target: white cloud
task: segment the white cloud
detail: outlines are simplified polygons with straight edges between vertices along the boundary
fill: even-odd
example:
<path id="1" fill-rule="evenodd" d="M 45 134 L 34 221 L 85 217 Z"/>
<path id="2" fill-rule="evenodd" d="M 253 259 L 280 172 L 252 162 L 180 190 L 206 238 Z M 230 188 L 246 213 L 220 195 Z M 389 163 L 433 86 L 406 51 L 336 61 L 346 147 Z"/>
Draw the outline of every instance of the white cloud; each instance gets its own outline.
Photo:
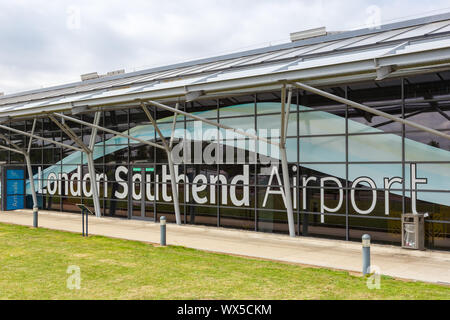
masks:
<path id="1" fill-rule="evenodd" d="M 95 71 L 102 72 L 124 68 L 128 71 L 179 62 L 272 44 L 289 41 L 289 33 L 301 30 L 325 25 L 330 30 L 345 30 L 364 25 L 367 19 L 366 8 L 372 5 L 380 6 L 383 21 L 415 15 L 448 6 L 447 0 L 430 2 L 399 0 L 382 1 L 296 0 L 240 0 L 192 0 L 188 1 L 108 0 L 89 0 L 69 1 L 30 0 L 0 1 L 0 42 L 2 46 L 0 53 L 0 90 L 8 93 L 79 80 L 79 74 Z M 73 17 L 74 12 L 80 12 L 79 17 Z"/>

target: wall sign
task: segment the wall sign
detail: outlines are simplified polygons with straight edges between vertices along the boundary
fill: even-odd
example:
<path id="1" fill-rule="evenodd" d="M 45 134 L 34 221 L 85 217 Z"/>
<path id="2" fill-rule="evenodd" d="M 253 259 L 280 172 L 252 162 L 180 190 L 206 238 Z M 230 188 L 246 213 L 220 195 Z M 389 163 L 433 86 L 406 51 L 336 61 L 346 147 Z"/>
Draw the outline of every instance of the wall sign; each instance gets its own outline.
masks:
<path id="1" fill-rule="evenodd" d="M 25 192 L 25 169 L 20 167 L 11 167 L 5 166 L 2 171 L 2 209 L 7 211 L 12 210 L 25 209 L 25 201 L 26 197 Z"/>

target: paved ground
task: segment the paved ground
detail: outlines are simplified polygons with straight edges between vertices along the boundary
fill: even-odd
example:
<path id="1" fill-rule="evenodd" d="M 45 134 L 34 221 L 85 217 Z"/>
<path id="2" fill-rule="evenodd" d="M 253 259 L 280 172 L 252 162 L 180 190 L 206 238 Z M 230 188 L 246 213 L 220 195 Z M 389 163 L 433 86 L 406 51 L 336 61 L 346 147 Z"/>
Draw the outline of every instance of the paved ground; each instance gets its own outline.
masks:
<path id="1" fill-rule="evenodd" d="M 202 250 L 267 259 L 335 269 L 347 270 L 353 272 L 361 272 L 362 267 L 361 256 L 361 244 L 352 242 L 311 238 L 291 238 L 287 236 L 198 226 L 180 226 L 169 224 L 167 228 L 167 241 L 169 245 L 177 245 Z M 398 247 L 381 245 L 371 245 L 372 264 L 378 266 L 382 274 L 398 278 L 446 284 L 450 285 L 450 252 L 426 251 L 422 252 L 404 250 Z M 160 242 L 159 224 L 153 222 L 110 218 L 98 218 L 90 216 L 89 221 L 89 234 L 156 243 Z M 81 216 L 76 214 L 40 211 L 39 226 L 47 228 L 75 232 L 81 232 Z M 30 226 L 32 222 L 32 213 L 26 209 L 13 212 L 0 212 L 0 222 Z"/>

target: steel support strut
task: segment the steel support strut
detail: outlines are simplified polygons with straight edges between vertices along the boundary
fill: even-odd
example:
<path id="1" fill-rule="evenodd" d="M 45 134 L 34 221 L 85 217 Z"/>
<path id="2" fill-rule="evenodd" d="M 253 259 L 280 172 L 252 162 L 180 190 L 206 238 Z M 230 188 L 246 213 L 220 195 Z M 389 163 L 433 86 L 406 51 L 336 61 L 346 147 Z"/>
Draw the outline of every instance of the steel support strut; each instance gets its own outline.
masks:
<path id="1" fill-rule="evenodd" d="M 247 137 L 256 141 L 262 141 L 268 144 L 277 146 L 280 149 L 284 180 L 284 187 L 286 200 L 287 212 L 290 235 L 291 237 L 295 237 L 295 226 L 293 212 L 293 208 L 287 160 L 286 148 L 285 144 L 289 117 L 289 110 L 285 112 L 286 96 L 286 88 L 284 85 L 282 90 L 283 96 L 281 120 L 282 125 L 281 132 L 281 141 L 280 143 L 237 129 L 213 121 L 179 110 L 178 106 L 175 108 L 150 100 L 146 102 L 152 105 L 174 113 L 174 116 L 180 115 L 197 120 L 222 129 L 229 130 L 233 132 Z M 289 106 L 290 106 L 292 94 L 290 87 L 288 101 Z M 171 141 L 173 141 L 173 133 L 172 131 Z M 166 144 L 161 134 L 160 136 L 165 144 Z M 171 180 L 175 180 L 174 179 L 171 172 Z M 171 158 L 169 155 L 169 166 L 170 164 Z M 146 112 L 149 115 L 148 109 Z M 155 128 L 158 127 L 154 124 Z"/>
<path id="2" fill-rule="evenodd" d="M 34 181 L 33 173 L 31 164 L 31 160 L 29 154 L 30 153 L 24 153 L 24 155 L 26 162 L 29 177 L 33 203 L 33 227 L 37 228 L 38 226 L 38 205 L 37 198 Z"/>
<path id="3" fill-rule="evenodd" d="M 151 122 L 158 134 L 161 139 L 167 154 L 168 160 L 172 190 L 172 194 L 173 200 L 176 219 L 176 223 L 181 226 L 181 217 L 180 212 L 178 192 L 178 188 L 176 179 L 175 174 L 175 170 L 171 152 L 171 146 L 167 144 L 167 142 L 164 137 L 157 124 L 147 107 L 142 103 L 142 108 Z M 171 137 L 171 142 L 172 140 L 173 134 Z M 175 116 L 176 119 L 176 115 Z"/>
<path id="4" fill-rule="evenodd" d="M 46 138 L 38 136 L 19 130 L 5 126 L 0 124 L 0 129 L 2 129 L 27 136 L 35 139 L 45 141 L 51 144 L 54 144 L 64 148 L 72 149 L 73 150 L 83 152 L 83 150 L 79 148 L 69 145 Z"/>
<path id="5" fill-rule="evenodd" d="M 12 142 L 7 138 L 4 135 L 0 134 L 0 138 L 6 141 L 12 148 L 0 146 L 0 148 L 14 152 L 24 155 L 27 167 L 28 174 L 30 178 L 30 186 L 32 194 L 33 202 L 33 226 L 38 228 L 38 206 L 33 174 L 31 164 L 30 156 L 32 141 L 31 139 L 35 139 L 43 141 L 76 151 L 83 152 L 84 150 L 76 147 L 59 142 L 46 138 L 35 135 L 34 133 L 36 125 L 36 118 L 33 123 L 32 133 L 25 132 L 20 130 L 8 127 L 4 125 L 0 125 L 0 129 L 2 129 L 27 136 L 31 138 L 28 147 L 27 151 L 22 150 L 21 148 Z"/>
<path id="6" fill-rule="evenodd" d="M 33 227 L 38 228 L 38 205 L 37 198 L 34 181 L 33 173 L 31 163 L 30 155 L 31 143 L 31 139 L 27 151 L 22 150 L 22 149 L 11 141 L 6 137 L 0 133 L 0 137 L 13 148 L 6 147 L 0 145 L 1 150 L 2 149 L 21 154 L 24 156 L 27 168 L 27 170 L 30 182 L 30 187 L 32 195 L 33 207 Z M 32 132 L 34 133 L 34 131 L 36 124 L 36 120 L 34 120 Z"/>
<path id="7" fill-rule="evenodd" d="M 279 147 L 280 144 L 269 139 L 264 138 L 235 128 L 206 119 L 177 109 L 154 101 L 150 100 L 146 102 L 152 105 L 174 113 L 175 114 L 183 115 L 183 116 L 206 123 L 212 126 L 226 130 L 228 130 L 240 135 L 247 137 L 256 141 L 262 141 L 270 145 L 274 145 Z"/>
<path id="8" fill-rule="evenodd" d="M 71 117 L 67 116 L 63 114 L 55 113 L 53 114 L 63 119 L 87 126 L 92 128 L 92 132 L 89 146 L 84 145 L 80 146 L 87 155 L 88 165 L 89 172 L 91 181 L 95 181 L 92 185 L 95 212 L 97 217 L 101 216 L 100 215 L 100 205 L 98 195 L 98 190 L 96 180 L 94 162 L 93 158 L 93 154 L 95 143 L 95 137 L 98 130 L 102 131 L 126 138 L 135 141 L 148 145 L 156 147 L 161 149 L 166 150 L 164 147 L 155 143 L 138 138 L 133 137 L 129 135 L 99 126 L 100 112 L 96 112 L 94 123 L 90 123 Z M 64 131 L 70 135 L 74 135 L 70 128 L 67 131 L 64 127 L 67 125 L 62 124 L 55 119 L 57 125 L 61 127 Z"/>
<path id="9" fill-rule="evenodd" d="M 355 108 L 361 110 L 365 111 L 369 113 L 384 117 L 393 121 L 401 123 L 401 124 L 413 127 L 422 131 L 430 133 L 444 138 L 450 140 L 450 135 L 419 124 L 405 119 L 399 118 L 387 113 L 364 105 L 353 101 L 348 99 L 343 98 L 327 92 L 304 84 L 299 82 L 295 82 L 294 85 L 299 88 L 304 90 L 327 98 L 350 106 Z"/>
<path id="10" fill-rule="evenodd" d="M 91 183 L 91 188 L 92 196 L 94 207 L 95 214 L 97 217 L 101 217 L 101 209 L 100 205 L 98 187 L 95 170 L 93 155 L 95 144 L 95 139 L 97 134 L 97 130 L 100 118 L 101 112 L 97 111 L 95 114 L 90 138 L 90 142 L 88 146 L 84 144 L 82 140 L 78 137 L 68 125 L 62 122 L 59 122 L 53 115 L 49 115 L 49 118 L 79 146 L 82 150 L 86 156 L 87 160 L 89 175 Z"/>
<path id="11" fill-rule="evenodd" d="M 57 113 L 53 114 L 61 118 L 70 121 L 96 129 L 102 131 L 122 137 L 128 139 L 145 144 L 161 149 L 165 150 L 166 149 L 162 146 L 158 144 L 145 140 L 128 135 L 114 130 L 109 129 L 96 125 L 86 122 L 63 114 Z M 77 148 L 76 147 L 77 151 L 83 151 Z M 1 124 L 0 127 L 1 129 Z"/>
<path id="12" fill-rule="evenodd" d="M 289 172 L 286 147 L 286 138 L 288 126 L 290 105 L 291 105 L 292 89 L 293 88 L 289 88 L 289 91 L 287 105 L 287 111 L 286 108 L 286 88 L 287 87 L 283 86 L 281 95 L 282 101 L 281 110 L 281 133 L 280 148 L 283 177 L 284 190 L 286 203 L 288 223 L 289 229 L 289 233 L 291 237 L 296 237 L 295 228 L 295 224 L 293 212 L 293 206 L 291 192 Z"/>
<path id="13" fill-rule="evenodd" d="M 38 210 L 39 212 L 37 197 L 36 193 L 35 188 L 33 173 L 31 165 L 30 153 L 33 139 L 31 136 L 28 145 L 27 152 L 24 154 L 27 165 L 28 175 L 29 173 L 30 186 L 32 195 L 33 205 L 33 227 L 37 228 L 38 226 Z M 35 131 L 37 121 L 36 117 L 33 122 L 31 135 L 32 134 L 33 136 Z"/>
<path id="14" fill-rule="evenodd" d="M 94 127 L 91 132 L 89 147 L 89 153 L 87 153 L 88 167 L 91 183 L 91 191 L 93 195 L 94 206 L 96 217 L 101 217 L 101 210 L 99 198 L 99 193 L 97 181 L 96 176 L 93 156 L 95 144 L 95 139 L 97 135 L 97 129 Z M 101 112 L 96 112 L 94 118 L 94 125 L 98 126 L 100 120 Z"/>

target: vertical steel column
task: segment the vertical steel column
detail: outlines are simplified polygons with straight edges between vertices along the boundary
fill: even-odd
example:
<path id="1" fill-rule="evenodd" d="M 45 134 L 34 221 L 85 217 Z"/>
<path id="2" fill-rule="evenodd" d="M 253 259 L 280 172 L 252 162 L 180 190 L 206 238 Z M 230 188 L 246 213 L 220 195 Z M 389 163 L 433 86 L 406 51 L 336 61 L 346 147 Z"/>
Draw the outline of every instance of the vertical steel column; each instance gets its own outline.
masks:
<path id="1" fill-rule="evenodd" d="M 91 190 L 93 198 L 94 206 L 96 217 L 101 217 L 101 210 L 97 183 L 93 156 L 95 144 L 95 139 L 98 131 L 96 127 L 92 127 L 89 146 L 88 149 L 90 150 L 86 154 L 88 162 L 88 167 L 91 183 Z M 100 119 L 101 112 L 96 112 L 94 118 L 94 125 L 98 127 Z"/>
<path id="2" fill-rule="evenodd" d="M 38 205 L 36 192 L 35 187 L 33 174 L 32 170 L 31 161 L 30 157 L 28 153 L 24 153 L 24 155 L 26 162 L 29 177 L 32 196 L 33 204 L 33 227 L 37 228 L 38 226 Z"/>
<path id="3" fill-rule="evenodd" d="M 406 183 L 405 185 L 406 177 L 406 166 L 405 162 L 406 158 L 405 147 L 406 131 L 406 127 L 403 123 L 402 128 L 402 180 L 403 178 L 402 187 L 402 202 L 401 200 L 402 208 L 402 214 L 406 214 Z M 401 109 L 402 119 L 405 119 L 405 79 L 401 77 L 401 95 L 402 105 Z"/>
<path id="4" fill-rule="evenodd" d="M 178 189 L 175 175 L 175 171 L 173 161 L 171 157 L 171 152 L 169 151 L 167 152 L 168 158 L 170 175 L 171 179 L 172 191 L 176 220 L 177 225 L 181 225 L 181 218 L 179 204 L 178 193 Z"/>
<path id="5" fill-rule="evenodd" d="M 346 241 L 349 241 L 350 237 L 349 230 L 349 200 L 350 202 L 349 195 L 349 128 L 348 124 L 349 120 L 349 106 L 345 104 L 345 143 L 346 171 L 345 194 L 346 199 L 345 203 L 346 223 Z M 348 99 L 348 86 L 345 86 L 345 98 Z"/>
<path id="6" fill-rule="evenodd" d="M 176 182 L 175 171 L 172 157 L 171 156 L 171 151 L 173 147 L 174 138 L 176 127 L 176 123 L 178 114 L 174 113 L 174 119 L 173 119 L 171 135 L 169 145 L 165 144 L 167 151 L 168 156 L 169 168 L 171 178 L 172 190 L 176 219 L 176 223 L 181 226 L 181 220 L 179 204 L 179 199 L 177 183 Z M 164 138 L 161 134 L 158 127 L 157 131 L 163 141 L 165 142 Z M 174 109 L 179 110 L 179 103 L 178 101 Z"/>
<path id="7" fill-rule="evenodd" d="M 292 93 L 292 88 L 289 88 L 288 103 L 288 111 L 286 111 L 286 86 L 284 85 L 282 89 L 281 98 L 282 98 L 281 127 L 281 135 L 280 148 L 283 177 L 284 191 L 286 200 L 287 214 L 289 229 L 289 233 L 291 237 L 296 237 L 295 229 L 295 225 L 293 211 L 293 206 L 291 194 L 291 188 L 290 184 L 289 171 L 286 148 L 286 139 L 288 124 L 288 120 L 290 108 Z"/>
<path id="8" fill-rule="evenodd" d="M 36 228 L 38 227 L 38 209 L 39 211 L 37 197 L 35 187 L 34 179 L 31 164 L 30 154 L 31 150 L 32 142 L 33 138 L 30 137 L 30 138 L 26 154 L 24 155 L 26 160 L 31 189 L 33 204 L 33 227 Z M 35 131 L 37 121 L 36 117 L 33 122 L 31 135 L 32 134 L 33 136 Z"/>
<path id="9" fill-rule="evenodd" d="M 178 194 L 178 189 L 176 180 L 175 171 L 174 165 L 171 153 L 171 149 L 167 143 L 158 126 L 156 122 L 148 109 L 145 105 L 142 105 L 142 108 L 151 122 L 158 134 L 161 139 L 167 154 L 171 182 L 172 190 L 172 198 L 173 198 L 176 221 L 177 225 L 181 225 L 181 219 Z M 177 115 L 175 112 L 174 114 L 175 118 Z M 173 135 L 172 133 L 171 140 L 172 140 Z"/>

